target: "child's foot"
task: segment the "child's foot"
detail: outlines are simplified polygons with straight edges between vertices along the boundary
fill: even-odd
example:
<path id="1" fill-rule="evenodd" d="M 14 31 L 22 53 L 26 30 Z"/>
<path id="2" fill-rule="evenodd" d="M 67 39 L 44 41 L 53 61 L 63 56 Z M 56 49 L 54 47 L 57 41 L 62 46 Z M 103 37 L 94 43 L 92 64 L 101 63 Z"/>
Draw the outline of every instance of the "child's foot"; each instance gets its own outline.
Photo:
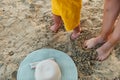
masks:
<path id="1" fill-rule="evenodd" d="M 50 30 L 54 31 L 52 32 L 57 32 L 60 27 L 59 25 L 53 24 L 55 25 L 51 26 Z"/>
<path id="2" fill-rule="evenodd" d="M 79 27 L 76 27 L 73 31 L 73 32 L 70 37 L 73 41 L 74 40 L 79 37 L 81 29 L 80 30 L 80 25 L 77 26 Z"/>
<path id="3" fill-rule="evenodd" d="M 108 58 L 108 57 L 113 49 L 113 46 L 109 45 L 111 44 L 107 42 L 105 44 L 96 50 L 97 52 L 97 58 L 95 58 L 99 61 L 102 61 Z"/>
<path id="4" fill-rule="evenodd" d="M 98 37 L 92 38 L 88 40 L 86 40 L 84 44 L 85 48 L 89 48 L 87 49 L 94 48 L 97 44 L 101 44 L 105 42 L 106 41 L 103 37 L 99 36 Z"/>
<path id="5" fill-rule="evenodd" d="M 54 31 L 52 32 L 57 32 L 60 27 L 61 27 L 62 21 L 61 17 L 53 14 L 53 17 L 54 25 L 50 27 L 50 30 Z"/>

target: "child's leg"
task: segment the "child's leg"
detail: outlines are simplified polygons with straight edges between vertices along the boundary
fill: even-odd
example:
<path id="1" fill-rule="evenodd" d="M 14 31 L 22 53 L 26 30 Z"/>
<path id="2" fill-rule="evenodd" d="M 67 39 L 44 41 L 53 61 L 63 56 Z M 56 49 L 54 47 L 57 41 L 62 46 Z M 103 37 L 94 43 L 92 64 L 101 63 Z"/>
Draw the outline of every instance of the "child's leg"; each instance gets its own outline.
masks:
<path id="1" fill-rule="evenodd" d="M 71 34 L 71 39 L 74 40 L 77 38 L 78 38 L 79 34 L 80 36 L 80 29 L 81 31 L 80 26 L 79 24 L 73 31 L 72 36 Z"/>
<path id="2" fill-rule="evenodd" d="M 114 30 L 107 42 L 102 46 L 96 50 L 98 54 L 97 59 L 97 60 L 101 61 L 106 59 L 110 54 L 111 51 L 119 40 L 120 40 L 120 18 L 119 18 Z"/>
<path id="3" fill-rule="evenodd" d="M 53 19 L 54 23 L 53 27 L 52 25 L 50 29 L 55 32 L 57 32 L 57 30 L 61 27 L 62 21 L 61 17 L 53 14 Z"/>
<path id="4" fill-rule="evenodd" d="M 97 44 L 105 42 L 108 37 L 113 30 L 113 26 L 115 22 L 115 21 L 117 18 L 119 14 L 120 6 L 120 1 L 118 0 L 105 0 L 104 12 L 103 23 L 102 29 L 101 33 L 98 37 L 90 39 L 90 40 L 85 41 L 85 47 L 87 48 L 91 48 L 96 46 Z"/>

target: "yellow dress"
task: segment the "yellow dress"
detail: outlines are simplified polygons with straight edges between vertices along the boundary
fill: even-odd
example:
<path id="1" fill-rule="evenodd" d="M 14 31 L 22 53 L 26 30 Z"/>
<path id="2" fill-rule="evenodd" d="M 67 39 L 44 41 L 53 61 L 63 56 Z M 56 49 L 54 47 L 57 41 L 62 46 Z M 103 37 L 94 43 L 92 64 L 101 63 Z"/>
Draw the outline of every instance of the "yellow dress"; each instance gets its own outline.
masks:
<path id="1" fill-rule="evenodd" d="M 62 19 L 64 23 L 65 29 L 68 31 L 72 30 L 77 26 L 79 25 L 80 21 L 80 12 L 82 4 L 81 5 L 82 1 L 83 0 L 52 0 L 52 13 L 56 15 L 61 16 Z"/>

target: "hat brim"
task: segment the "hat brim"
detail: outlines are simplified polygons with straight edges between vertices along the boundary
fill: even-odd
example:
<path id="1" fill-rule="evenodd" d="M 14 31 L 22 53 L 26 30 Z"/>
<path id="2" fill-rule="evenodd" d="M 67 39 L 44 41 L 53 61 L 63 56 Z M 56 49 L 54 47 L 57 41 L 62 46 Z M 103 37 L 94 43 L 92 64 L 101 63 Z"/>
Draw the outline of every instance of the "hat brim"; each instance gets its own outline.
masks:
<path id="1" fill-rule="evenodd" d="M 55 60 L 58 64 L 60 68 L 62 75 L 62 79 L 60 80 L 78 80 L 78 76 L 77 69 L 72 59 L 65 53 L 61 51 L 53 49 L 41 49 L 36 51 L 35 51 L 29 54 L 21 63 L 18 70 L 17 75 L 17 80 L 35 80 L 34 75 L 34 71 L 36 70 L 32 69 L 31 70 L 30 63 L 31 63 L 40 61 L 51 58 L 54 58 Z"/>

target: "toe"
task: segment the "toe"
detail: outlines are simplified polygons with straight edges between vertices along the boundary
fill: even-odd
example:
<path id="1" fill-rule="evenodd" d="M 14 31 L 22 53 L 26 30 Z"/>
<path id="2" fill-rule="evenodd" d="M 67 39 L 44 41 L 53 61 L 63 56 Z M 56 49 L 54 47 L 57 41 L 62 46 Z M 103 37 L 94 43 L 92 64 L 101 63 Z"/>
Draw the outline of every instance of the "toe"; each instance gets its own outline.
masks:
<path id="1" fill-rule="evenodd" d="M 102 58 L 98 56 L 97 59 L 97 61 L 101 61 L 102 59 Z"/>
<path id="2" fill-rule="evenodd" d="M 84 43 L 84 48 L 87 48 L 87 41 L 88 41 L 87 39 Z"/>
<path id="3" fill-rule="evenodd" d="M 99 61 L 99 57 L 97 56 L 96 60 Z"/>
<path id="4" fill-rule="evenodd" d="M 101 57 L 100 56 L 99 61 L 102 61 L 104 59 Z"/>
<path id="5" fill-rule="evenodd" d="M 58 30 L 58 26 L 56 25 L 54 25 L 50 27 L 50 30 L 56 33 Z"/>
<path id="6" fill-rule="evenodd" d="M 54 33 L 55 31 L 55 26 L 54 25 L 50 27 L 50 31 L 51 29 Z"/>
<path id="7" fill-rule="evenodd" d="M 95 47 L 94 46 L 94 39 L 93 38 L 89 40 L 86 40 L 85 45 L 88 49 Z"/>
<path id="8" fill-rule="evenodd" d="M 76 33 L 72 33 L 70 37 L 73 41 L 74 40 L 79 37 L 80 33 L 80 32 Z"/>
<path id="9" fill-rule="evenodd" d="M 97 55 L 96 60 L 98 60 L 98 56 Z"/>
<path id="10" fill-rule="evenodd" d="M 101 61 L 103 61 L 107 59 L 108 57 L 109 56 L 105 56 L 103 57 L 102 57 Z"/>

